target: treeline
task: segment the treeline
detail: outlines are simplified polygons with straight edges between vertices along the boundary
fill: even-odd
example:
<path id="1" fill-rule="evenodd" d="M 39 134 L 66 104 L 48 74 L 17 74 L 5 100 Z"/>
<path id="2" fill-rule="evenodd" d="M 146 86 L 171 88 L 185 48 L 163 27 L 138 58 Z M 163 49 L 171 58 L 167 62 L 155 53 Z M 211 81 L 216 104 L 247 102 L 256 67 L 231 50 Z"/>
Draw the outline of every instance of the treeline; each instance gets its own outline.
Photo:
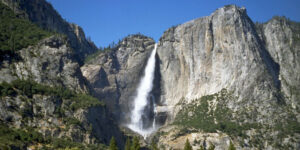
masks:
<path id="1" fill-rule="evenodd" d="M 98 56 L 99 54 L 104 53 L 110 52 L 110 51 L 114 49 L 119 45 L 121 41 L 119 40 L 120 41 L 116 44 L 117 43 L 113 42 L 106 47 L 99 47 L 97 51 L 93 53 L 88 55 L 88 56 L 85 57 L 84 63 L 88 63 L 89 62 Z"/>
<path id="2" fill-rule="evenodd" d="M 129 138 L 128 137 L 126 141 L 125 148 L 123 149 L 128 150 L 139 150 L 141 149 L 141 145 L 140 145 L 138 137 L 134 137 L 132 140 Z M 112 137 L 110 141 L 109 150 L 119 150 L 118 146 L 117 145 L 116 141 L 114 137 Z"/>
<path id="3" fill-rule="evenodd" d="M 140 140 L 136 137 L 134 137 L 131 141 L 130 138 L 127 138 L 124 150 L 140 150 L 141 148 L 139 141 Z M 116 141 L 114 137 L 112 137 L 110 141 L 109 150 L 119 150 L 118 146 L 117 145 Z M 205 150 L 205 149 L 209 150 L 213 150 L 215 149 L 215 145 L 213 145 L 212 142 L 208 148 L 206 148 L 202 145 L 196 150 Z M 187 139 L 185 143 L 184 148 L 183 150 L 193 150 L 193 149 L 188 139 Z M 160 150 L 155 142 L 154 143 L 153 139 L 151 145 L 149 149 L 152 150 Z M 229 144 L 228 150 L 236 150 L 236 149 L 233 143 L 230 140 L 230 146 Z"/>
<path id="4" fill-rule="evenodd" d="M 27 47 L 30 45 L 34 45 L 40 40 L 51 35 L 53 35 L 53 33 L 43 30 L 36 25 L 30 22 L 29 20 L 18 17 L 11 9 L 2 3 L 0 1 L 0 53 L 1 55 L 14 52 L 14 51 L 22 49 Z"/>
<path id="5" fill-rule="evenodd" d="M 49 85 L 38 84 L 37 82 L 30 80 L 23 80 L 17 79 L 19 80 L 15 80 L 10 83 L 4 82 L 0 84 L 0 97 L 9 96 L 15 96 L 19 94 L 21 95 L 25 95 L 30 98 L 32 98 L 34 94 L 48 95 L 55 96 L 62 99 L 69 99 L 73 102 L 70 106 L 71 110 L 75 110 L 79 108 L 86 108 L 88 107 L 101 105 L 103 107 L 104 103 L 93 97 L 87 94 L 83 93 L 77 93 L 64 87 L 59 86 L 53 87 L 47 86 Z"/>
<path id="6" fill-rule="evenodd" d="M 45 150 L 62 149 L 81 149 L 92 150 L 105 149 L 106 147 L 105 145 L 101 144 L 89 144 L 85 145 L 81 143 L 75 142 L 67 138 L 55 138 L 48 136 L 44 136 L 40 133 L 34 130 L 34 128 L 27 127 L 25 130 L 23 129 L 10 128 L 6 125 L 0 122 L 0 149 L 6 150 L 15 149 L 27 149 L 28 146 L 38 146 L 37 149 Z"/>
<path id="7" fill-rule="evenodd" d="M 135 33 L 137 34 L 130 34 L 125 37 L 126 38 L 120 39 L 116 42 L 112 42 L 107 46 L 100 46 L 97 51 L 85 57 L 84 63 L 88 63 L 89 62 L 98 56 L 99 54 L 104 53 L 111 52 L 109 51 L 115 50 L 120 46 L 121 42 L 131 37 L 147 38 L 149 38 L 144 35 L 140 33 Z M 89 36 L 87 39 L 90 41 L 91 41 Z"/>

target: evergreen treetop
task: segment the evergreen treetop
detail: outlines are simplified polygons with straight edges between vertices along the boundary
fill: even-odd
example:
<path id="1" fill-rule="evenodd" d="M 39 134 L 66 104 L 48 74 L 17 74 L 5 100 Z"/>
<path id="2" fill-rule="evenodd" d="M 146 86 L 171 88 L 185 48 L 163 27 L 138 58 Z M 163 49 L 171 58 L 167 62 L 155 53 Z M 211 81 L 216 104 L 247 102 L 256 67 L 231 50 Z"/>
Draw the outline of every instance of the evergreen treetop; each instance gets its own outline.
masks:
<path id="1" fill-rule="evenodd" d="M 231 140 L 230 143 L 228 150 L 236 150 L 236 149 L 233 143 L 232 142 Z"/>
<path id="2" fill-rule="evenodd" d="M 110 141 L 109 150 L 118 150 L 118 148 L 114 137 L 112 137 Z"/>
<path id="3" fill-rule="evenodd" d="M 186 139 L 186 144 L 185 142 L 184 150 L 192 150 L 192 145 L 191 147 L 190 143 L 188 139 Z"/>

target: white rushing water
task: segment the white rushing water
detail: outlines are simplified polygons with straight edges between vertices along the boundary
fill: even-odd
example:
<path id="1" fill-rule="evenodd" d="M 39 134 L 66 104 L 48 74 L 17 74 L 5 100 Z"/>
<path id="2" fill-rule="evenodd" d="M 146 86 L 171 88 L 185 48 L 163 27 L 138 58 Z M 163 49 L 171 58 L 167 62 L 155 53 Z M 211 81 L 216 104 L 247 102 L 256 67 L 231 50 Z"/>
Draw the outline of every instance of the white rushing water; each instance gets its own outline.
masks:
<path id="1" fill-rule="evenodd" d="M 138 133 L 143 136 L 145 138 L 155 130 L 155 119 L 154 119 L 152 127 L 144 129 L 143 125 L 142 116 L 144 113 L 144 108 L 151 103 L 148 100 L 149 93 L 151 92 L 153 85 L 154 76 L 155 72 L 155 57 L 157 45 L 156 43 L 155 46 L 151 54 L 149 59 L 148 59 L 143 78 L 142 78 L 140 82 L 137 90 L 137 94 L 134 100 L 133 105 L 134 105 L 133 109 L 131 113 L 131 121 L 128 127 L 132 130 Z"/>

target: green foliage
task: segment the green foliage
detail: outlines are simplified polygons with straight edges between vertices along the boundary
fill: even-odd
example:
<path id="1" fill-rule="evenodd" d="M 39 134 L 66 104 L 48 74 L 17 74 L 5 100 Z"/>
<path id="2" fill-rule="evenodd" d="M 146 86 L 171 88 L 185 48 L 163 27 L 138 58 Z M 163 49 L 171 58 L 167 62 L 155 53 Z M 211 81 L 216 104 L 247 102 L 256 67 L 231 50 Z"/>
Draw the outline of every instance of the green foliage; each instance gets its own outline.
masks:
<path id="1" fill-rule="evenodd" d="M 72 99 L 75 102 L 73 103 L 72 103 L 70 107 L 71 107 L 72 110 L 76 110 L 80 108 L 86 108 L 96 106 L 104 106 L 104 103 L 99 101 L 99 100 L 89 95 L 83 94 L 75 94 Z"/>
<path id="2" fill-rule="evenodd" d="M 76 125 L 80 126 L 81 124 L 81 123 L 78 119 L 71 117 L 66 117 L 68 118 L 63 118 L 64 123 L 67 125 Z"/>
<path id="3" fill-rule="evenodd" d="M 130 150 L 131 148 L 131 142 L 129 138 L 127 137 L 125 146 L 125 150 Z"/>
<path id="4" fill-rule="evenodd" d="M 132 150 L 140 150 L 140 145 L 138 137 L 134 137 L 132 142 L 131 149 Z"/>
<path id="5" fill-rule="evenodd" d="M 35 144 L 35 145 L 40 144 L 44 145 L 42 149 L 52 150 L 53 149 L 84 149 L 91 150 L 106 149 L 106 146 L 102 144 L 91 144 L 85 145 L 81 143 L 74 142 L 69 139 L 65 138 L 57 138 L 45 137 L 40 133 L 36 132 L 33 128 L 26 127 L 28 128 L 22 129 L 10 128 L 4 124 L 0 123 L 0 149 L 26 149 L 26 147 Z"/>
<path id="6" fill-rule="evenodd" d="M 0 92 L 1 96 L 7 96 L 11 95 L 12 96 L 16 94 L 16 92 L 13 88 L 12 85 L 7 83 L 8 82 L 2 82 L 4 83 L 0 84 Z"/>
<path id="7" fill-rule="evenodd" d="M 209 150 L 214 150 L 215 148 L 215 144 L 214 146 L 211 142 L 210 145 L 208 149 Z"/>
<path id="8" fill-rule="evenodd" d="M 51 147 L 51 148 L 55 149 L 64 148 L 75 148 L 84 149 L 84 145 L 80 143 L 72 142 L 71 140 L 67 139 L 53 138 L 55 139 L 52 139 L 50 143 Z"/>
<path id="9" fill-rule="evenodd" d="M 177 115 L 175 119 L 175 124 L 184 126 L 185 127 L 193 127 L 201 129 L 207 132 L 216 132 L 217 126 L 214 122 L 214 118 L 208 114 L 206 113 L 209 112 L 208 101 L 212 100 L 215 97 L 211 95 L 208 96 L 204 96 L 200 98 L 202 99 L 196 101 L 201 101 L 200 105 L 189 105 L 182 109 Z M 194 116 L 189 116 L 189 112 L 192 111 L 193 115 Z"/>
<path id="10" fill-rule="evenodd" d="M 202 144 L 199 149 L 200 150 L 204 150 L 204 148 Z"/>
<path id="11" fill-rule="evenodd" d="M 154 141 L 154 137 L 151 142 L 151 148 L 149 149 L 154 150 L 159 150 L 159 149 L 156 142 Z"/>
<path id="12" fill-rule="evenodd" d="M 192 145 L 191 147 L 190 143 L 188 139 L 186 139 L 185 146 L 184 145 L 184 150 L 192 150 Z"/>
<path id="13" fill-rule="evenodd" d="M 113 42 L 111 43 L 106 47 L 99 47 L 98 51 L 94 52 L 95 53 L 89 54 L 89 55 L 85 57 L 84 63 L 88 63 L 94 59 L 98 56 L 103 53 L 107 53 L 111 52 L 111 51 L 116 49 L 121 43 L 121 41 L 120 39 L 117 43 Z"/>
<path id="14" fill-rule="evenodd" d="M 8 53 L 12 51 L 20 50 L 20 49 L 28 47 L 30 45 L 34 45 L 40 40 L 53 34 L 53 33 L 48 32 L 43 30 L 36 25 L 32 23 L 28 20 L 20 18 L 8 7 L 2 3 L 0 3 L 0 51 L 1 55 L 5 53 Z"/>
<path id="15" fill-rule="evenodd" d="M 106 148 L 108 147 L 103 144 L 88 144 L 86 145 L 82 143 L 76 142 L 74 142 L 67 138 L 50 138 L 46 143 L 42 143 L 44 144 L 44 147 L 41 149 L 50 150 L 56 149 L 73 150 L 79 150 L 83 149 L 87 150 L 91 150 L 108 149 Z"/>
<path id="16" fill-rule="evenodd" d="M 40 133 L 36 132 L 31 129 L 24 130 L 20 129 L 11 129 L 7 126 L 3 124 L 0 124 L 0 149 L 4 149 L 8 147 L 23 147 L 33 143 L 38 143 L 45 142 L 44 138 L 43 137 Z"/>
<path id="17" fill-rule="evenodd" d="M 72 102 L 69 109 L 76 110 L 80 108 L 86 108 L 96 106 L 104 106 L 104 103 L 93 97 L 89 95 L 81 93 L 76 93 L 66 88 L 60 87 L 52 87 L 45 85 L 39 84 L 31 80 L 19 80 L 19 79 L 14 81 L 10 84 L 3 82 L 0 86 L 0 96 L 13 96 L 17 94 L 17 93 L 25 95 L 29 97 L 30 99 L 35 94 L 49 95 L 56 96 L 63 99 L 68 99 L 72 100 Z M 59 113 L 60 113 L 64 110 L 59 110 L 58 114 Z"/>
<path id="18" fill-rule="evenodd" d="M 52 87 L 40 84 L 37 83 L 31 80 L 22 80 L 18 79 L 13 81 L 9 84 L 5 82 L 4 81 L 1 85 L 0 83 L 1 96 L 13 96 L 18 93 L 21 94 L 31 97 L 35 94 L 52 95 L 67 99 L 71 98 L 74 94 L 73 92 L 67 89 L 60 87 Z"/>
<path id="19" fill-rule="evenodd" d="M 174 124 L 182 126 L 186 129 L 189 128 L 193 128 L 202 130 L 205 132 L 209 132 L 213 133 L 214 132 L 221 131 L 226 133 L 230 135 L 240 136 L 244 137 L 246 136 L 244 132 L 245 130 L 249 130 L 253 128 L 258 128 L 260 125 L 252 123 L 254 124 L 246 123 L 241 125 L 231 120 L 232 116 L 232 111 L 224 105 L 222 104 L 226 99 L 231 98 L 229 93 L 225 90 L 220 91 L 222 92 L 212 95 L 204 96 L 190 104 L 186 105 L 177 115 L 175 119 Z M 208 108 L 210 107 L 209 103 L 214 99 L 217 99 L 218 103 L 215 110 L 212 108 Z M 196 102 L 200 102 L 200 104 L 195 104 Z M 188 115 L 192 112 L 192 116 Z"/>
<path id="20" fill-rule="evenodd" d="M 89 54 L 89 55 L 85 57 L 84 63 L 88 63 L 89 62 L 98 56 L 102 53 L 105 53 L 111 51 L 111 49 L 105 48 L 103 50 L 99 50 L 91 54 Z"/>
<path id="21" fill-rule="evenodd" d="M 276 129 L 279 133 L 278 132 L 278 137 L 283 140 L 283 138 L 288 137 L 290 135 L 296 134 L 300 134 L 300 125 L 298 121 L 297 122 L 297 118 L 296 115 L 292 114 L 289 114 L 289 115 L 286 120 L 279 122 L 275 125 L 275 131 Z"/>
<path id="22" fill-rule="evenodd" d="M 118 150 L 118 149 L 115 138 L 113 136 L 110 141 L 109 150 Z"/>
<path id="23" fill-rule="evenodd" d="M 233 143 L 230 141 L 230 144 L 228 150 L 236 150 L 236 149 Z"/>

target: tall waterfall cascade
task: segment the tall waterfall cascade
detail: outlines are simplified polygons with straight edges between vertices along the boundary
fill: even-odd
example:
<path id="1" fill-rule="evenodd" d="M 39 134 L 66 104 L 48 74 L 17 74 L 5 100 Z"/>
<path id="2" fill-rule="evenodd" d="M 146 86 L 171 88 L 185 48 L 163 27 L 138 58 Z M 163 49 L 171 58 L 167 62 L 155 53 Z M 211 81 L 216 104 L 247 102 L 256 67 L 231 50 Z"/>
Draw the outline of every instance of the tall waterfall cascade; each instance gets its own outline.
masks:
<path id="1" fill-rule="evenodd" d="M 128 126 L 130 129 L 138 133 L 146 138 L 149 135 L 154 131 L 156 130 L 155 115 L 155 98 L 154 96 L 150 94 L 152 90 L 155 73 L 155 58 L 157 46 L 157 44 L 155 44 L 155 46 L 148 60 L 144 71 L 144 75 L 140 81 L 139 85 L 137 89 L 137 94 L 134 99 L 133 104 L 133 109 L 132 109 L 130 118 L 131 120 Z M 151 116 L 152 113 L 152 118 Z"/>

